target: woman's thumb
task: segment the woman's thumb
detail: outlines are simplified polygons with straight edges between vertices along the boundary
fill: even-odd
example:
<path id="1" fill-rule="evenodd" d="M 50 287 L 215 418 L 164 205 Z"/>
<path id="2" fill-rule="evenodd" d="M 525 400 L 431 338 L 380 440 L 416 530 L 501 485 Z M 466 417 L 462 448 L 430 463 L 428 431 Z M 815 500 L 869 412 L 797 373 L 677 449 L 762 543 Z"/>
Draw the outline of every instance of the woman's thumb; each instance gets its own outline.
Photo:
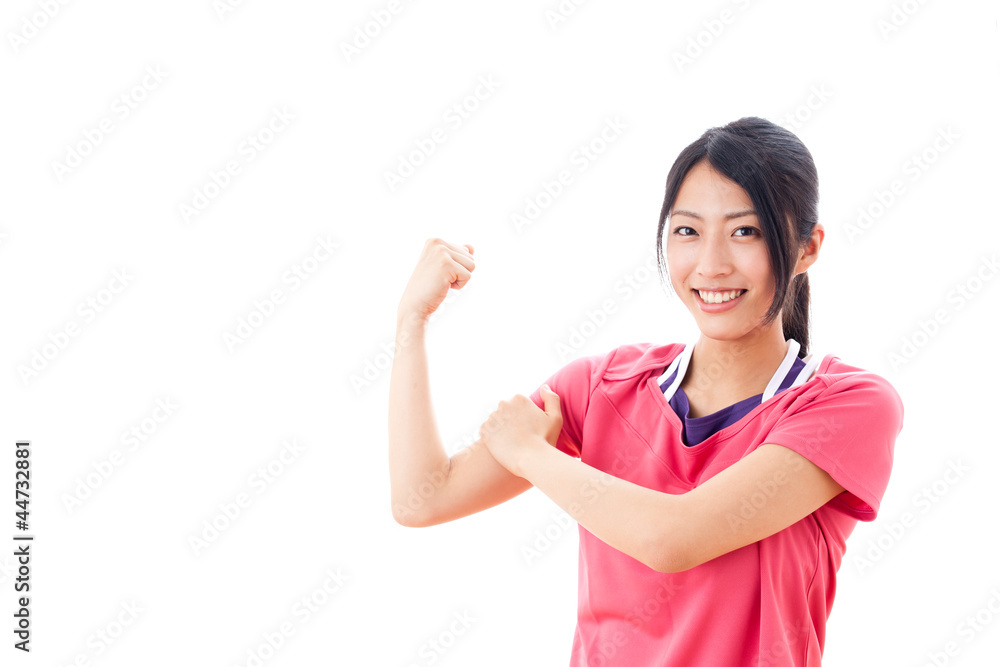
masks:
<path id="1" fill-rule="evenodd" d="M 549 414 L 557 414 L 561 415 L 561 402 L 559 397 L 547 384 L 543 384 L 540 393 L 545 407 L 544 411 Z"/>

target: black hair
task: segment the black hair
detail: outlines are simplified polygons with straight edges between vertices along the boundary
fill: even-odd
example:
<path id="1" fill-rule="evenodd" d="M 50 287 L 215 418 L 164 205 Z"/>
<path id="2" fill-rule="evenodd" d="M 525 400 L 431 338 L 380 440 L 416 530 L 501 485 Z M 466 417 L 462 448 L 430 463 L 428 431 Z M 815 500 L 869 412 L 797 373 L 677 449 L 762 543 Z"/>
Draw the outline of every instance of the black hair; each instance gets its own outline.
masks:
<path id="1" fill-rule="evenodd" d="M 664 203 L 660 215 L 656 241 L 658 265 L 661 281 L 665 278 L 662 242 L 664 226 L 685 176 L 692 167 L 704 160 L 716 171 L 739 185 L 748 194 L 762 227 L 762 234 L 767 246 L 775 287 L 774 299 L 763 320 L 764 325 L 771 324 L 781 312 L 784 338 L 793 338 L 800 343 L 799 357 L 804 357 L 808 351 L 810 292 L 807 272 L 792 276 L 799 249 L 807 244 L 818 219 L 818 176 L 811 154 L 798 137 L 788 130 L 765 119 L 751 116 L 706 130 L 701 137 L 683 149 L 671 167 L 666 182 Z"/>

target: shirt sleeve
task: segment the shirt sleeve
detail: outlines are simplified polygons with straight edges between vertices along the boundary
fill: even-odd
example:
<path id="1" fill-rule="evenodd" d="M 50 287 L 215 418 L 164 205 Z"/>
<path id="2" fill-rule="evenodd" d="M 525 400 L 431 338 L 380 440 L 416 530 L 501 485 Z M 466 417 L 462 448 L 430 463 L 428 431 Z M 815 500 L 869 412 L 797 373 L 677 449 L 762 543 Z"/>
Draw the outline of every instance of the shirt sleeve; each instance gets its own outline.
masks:
<path id="1" fill-rule="evenodd" d="M 903 404 L 897 392 L 889 382 L 874 372 L 858 372 L 837 380 L 793 411 L 781 417 L 763 442 L 782 445 L 797 452 L 828 473 L 846 490 L 830 501 L 831 506 L 863 521 L 871 521 L 876 517 L 891 471 L 895 441 L 903 426 Z"/>
<path id="2" fill-rule="evenodd" d="M 568 363 L 549 377 L 545 382 L 553 392 L 559 396 L 563 425 L 556 444 L 557 449 L 571 456 L 579 458 L 582 452 L 583 423 L 589 406 L 590 398 L 599 381 L 608 357 L 614 352 L 580 357 Z M 544 403 L 541 396 L 541 384 L 528 396 L 539 408 L 544 410 Z"/>

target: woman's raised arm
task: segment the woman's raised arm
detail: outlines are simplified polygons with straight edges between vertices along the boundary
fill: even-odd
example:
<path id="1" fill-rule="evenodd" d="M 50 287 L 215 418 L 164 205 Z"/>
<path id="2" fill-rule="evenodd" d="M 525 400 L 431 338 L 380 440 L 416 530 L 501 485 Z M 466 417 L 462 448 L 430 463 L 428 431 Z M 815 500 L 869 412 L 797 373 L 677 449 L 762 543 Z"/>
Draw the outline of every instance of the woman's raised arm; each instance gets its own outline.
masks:
<path id="1" fill-rule="evenodd" d="M 461 289 L 470 279 L 475 266 L 472 246 L 457 246 L 433 237 L 426 242 L 416 268 L 405 290 L 397 311 L 396 349 L 390 379 L 388 429 L 392 514 L 395 520 L 402 525 L 416 527 L 429 526 L 460 518 L 496 505 L 530 488 L 531 482 L 514 475 L 496 461 L 480 439 L 449 458 L 443 447 L 435 420 L 430 393 L 425 337 L 427 320 L 445 299 L 450 288 Z"/>

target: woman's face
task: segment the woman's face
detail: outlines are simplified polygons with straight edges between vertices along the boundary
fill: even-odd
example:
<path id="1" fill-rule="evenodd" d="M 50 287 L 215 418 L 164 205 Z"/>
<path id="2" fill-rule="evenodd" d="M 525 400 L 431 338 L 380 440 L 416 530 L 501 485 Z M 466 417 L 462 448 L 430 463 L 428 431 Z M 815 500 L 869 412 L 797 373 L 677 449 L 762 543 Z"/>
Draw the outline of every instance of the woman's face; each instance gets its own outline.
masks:
<path id="1" fill-rule="evenodd" d="M 774 291 L 767 247 L 750 198 L 742 188 L 716 171 L 704 159 L 690 169 L 682 183 L 666 224 L 667 237 L 665 255 L 673 289 L 694 317 L 701 332 L 707 337 L 720 340 L 738 340 L 757 328 L 772 302 Z M 730 290 L 737 290 L 738 296 L 727 303 L 707 304 L 698 292 L 698 288 L 715 293 L 714 299 L 731 298 Z M 771 326 L 781 326 L 780 316 Z"/>

